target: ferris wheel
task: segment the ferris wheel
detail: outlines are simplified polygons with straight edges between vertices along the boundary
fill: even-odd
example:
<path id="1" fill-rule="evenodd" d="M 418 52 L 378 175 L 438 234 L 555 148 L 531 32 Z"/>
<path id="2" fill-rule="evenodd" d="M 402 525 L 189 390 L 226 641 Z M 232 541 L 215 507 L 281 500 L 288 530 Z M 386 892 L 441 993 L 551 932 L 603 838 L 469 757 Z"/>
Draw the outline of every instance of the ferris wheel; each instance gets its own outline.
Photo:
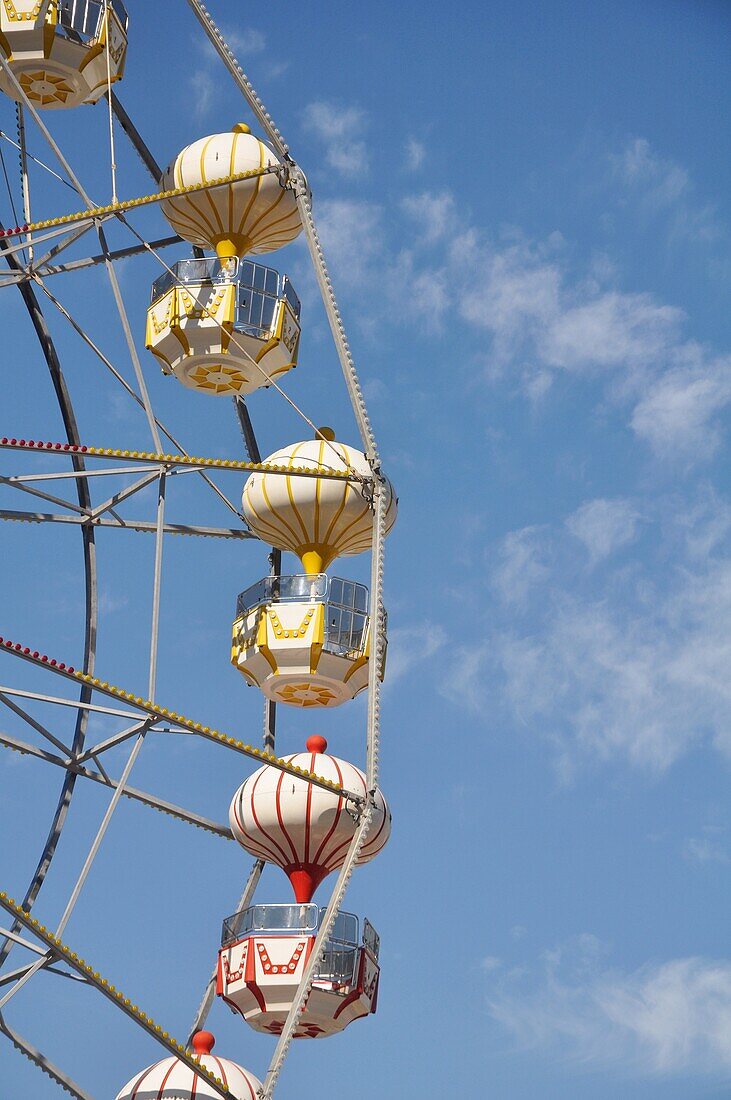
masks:
<path id="1" fill-rule="evenodd" d="M 20 296 L 49 373 L 65 434 L 61 439 L 24 438 L 19 425 L 1 425 L 3 521 L 23 524 L 28 539 L 40 531 L 73 535 L 83 568 L 83 652 L 48 655 L 43 638 L 1 638 L 0 709 L 16 723 L 11 734 L 0 721 L 0 744 L 61 778 L 47 811 L 47 833 L 17 896 L 0 880 L 0 1036 L 76 1100 L 92 1100 L 83 1083 L 48 1057 L 42 1035 L 23 1035 L 13 1021 L 13 1005 L 35 996 L 39 974 L 79 982 L 159 1043 L 159 1060 L 148 1067 L 129 1065 L 129 1081 L 108 1081 L 109 1097 L 248 1100 L 272 1097 L 292 1040 L 328 1038 L 377 1011 L 380 938 L 365 916 L 342 911 L 353 869 L 376 858 L 390 837 L 391 813 L 379 786 L 380 687 L 386 672 L 386 616 L 382 598 L 384 541 L 396 518 L 396 494 L 385 476 L 316 227 L 308 180 L 202 2 L 184 0 L 254 116 L 230 130 L 193 139 L 163 171 L 118 97 L 128 50 L 129 18 L 122 0 L 0 0 L 0 90 L 17 115 L 17 134 L 0 132 L 3 169 L 15 215 L 0 231 L 3 294 Z M 214 838 L 238 843 L 254 861 L 234 913 L 210 913 L 224 928 L 205 989 L 191 992 L 191 1031 L 174 1037 L 91 959 L 82 958 L 66 934 L 122 799 L 162 812 L 178 827 L 196 826 Z M 157 697 L 161 604 L 166 543 L 178 534 L 206 542 L 258 540 L 269 549 L 270 570 L 239 593 L 231 630 L 231 677 L 238 675 L 264 702 L 264 741 L 253 745 L 173 709 L 176 701 Z M 301 235 L 306 243 L 361 440 L 344 442 L 309 416 L 283 387 L 287 373 L 297 365 L 305 316 L 289 275 L 259 261 Z M 149 602 L 149 658 L 143 695 L 97 659 L 97 636 L 105 612 L 98 588 L 98 535 L 147 538 L 154 547 Z M 80 437 L 74 401 L 48 317 L 61 319 L 144 419 L 150 450 L 117 448 Z M 160 732 L 168 744 L 201 739 L 230 763 L 227 825 L 133 785 L 135 764 Z M 222 418 L 236 415 L 247 453 L 226 458 L 193 456 L 156 413 L 147 379 L 160 367 L 189 403 L 191 422 L 203 403 L 216 404 Z M 96 205 L 58 134 L 57 121 L 91 103 L 105 118 L 113 201 Z M 104 812 L 77 872 L 67 880 L 61 917 L 44 926 L 44 883 L 59 866 L 76 792 L 89 783 L 106 789 Z M 110 308 L 124 335 L 128 361 L 123 372 L 55 289 L 55 277 L 96 270 L 110 284 Z M 214 1036 L 204 1028 L 217 998 L 253 1031 L 277 1036 L 268 1069 L 255 1073 L 213 1052 Z M 365 696 L 364 769 L 333 753 L 307 723 L 325 710 L 349 705 Z M 285 402 L 302 424 L 300 436 L 263 459 L 245 398 L 263 388 L 270 402 Z M 228 525 L 170 521 L 169 504 L 179 485 L 194 482 L 228 517 Z M 145 318 L 128 310 L 119 264 L 138 256 L 158 265 Z M 124 132 L 153 181 L 148 193 L 118 198 L 115 149 Z M 275 749 L 278 707 L 301 721 L 303 751 L 281 757 Z M 281 868 L 293 889 L 294 902 L 256 894 L 265 865 Z M 349 578 L 338 559 L 370 553 L 370 586 Z M 33 180 L 50 173 L 64 195 L 54 206 Z M 154 494 L 150 519 L 126 512 L 145 495 Z M 313 901 L 318 886 L 333 875 L 328 903 Z M 68 739 L 48 715 L 72 715 Z M 119 776 L 109 764 L 123 748 L 127 755 Z M 12 182 L 5 164 L 12 159 L 21 173 Z M 242 783 L 240 769 L 248 759 L 254 769 Z"/>

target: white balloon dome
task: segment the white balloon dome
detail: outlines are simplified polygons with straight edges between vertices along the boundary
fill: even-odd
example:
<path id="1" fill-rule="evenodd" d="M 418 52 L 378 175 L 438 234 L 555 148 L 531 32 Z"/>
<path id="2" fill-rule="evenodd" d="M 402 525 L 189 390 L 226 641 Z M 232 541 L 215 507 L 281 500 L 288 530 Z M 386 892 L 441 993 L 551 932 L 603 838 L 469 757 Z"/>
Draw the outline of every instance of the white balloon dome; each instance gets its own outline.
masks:
<path id="1" fill-rule="evenodd" d="M 280 866 L 290 878 L 297 902 L 308 903 L 320 882 L 330 873 L 342 866 L 357 826 L 348 811 L 343 797 L 285 773 L 271 766 L 265 766 L 249 777 L 234 795 L 229 812 L 230 825 L 235 838 L 250 854 Z M 364 797 L 367 791 L 365 774 L 353 765 L 326 753 L 327 743 L 323 737 L 313 736 L 307 740 L 307 752 L 284 757 L 288 762 L 335 782 L 343 788 Z M 383 794 L 377 788 L 373 818 L 358 864 L 370 862 L 382 850 L 389 838 L 391 829 L 391 814 Z"/>
<path id="2" fill-rule="evenodd" d="M 118 1094 L 116 1100 L 222 1100 L 206 1078 L 194 1073 L 185 1063 L 174 1057 L 169 1057 L 145 1069 L 128 1082 Z M 232 1061 L 211 1054 L 215 1041 L 214 1036 L 210 1032 L 200 1031 L 192 1039 L 194 1050 L 203 1067 L 217 1077 L 237 1100 L 257 1100 L 257 1092 L 262 1083 L 253 1075 Z"/>
<path id="3" fill-rule="evenodd" d="M 293 240 L 302 229 L 294 193 L 282 187 L 275 172 L 180 196 L 161 203 L 162 212 L 172 227 L 180 236 L 196 245 L 215 249 L 222 258 L 274 251 Z M 161 190 L 170 190 L 210 182 L 240 173 L 282 163 L 272 150 L 240 124 L 233 131 L 202 138 L 182 150 L 164 173 L 161 182 Z"/>
<path id="4" fill-rule="evenodd" d="M 256 472 L 250 475 L 245 486 L 242 499 L 244 516 L 250 528 L 258 537 L 280 549 L 298 554 L 308 574 L 321 572 L 337 557 L 357 554 L 370 549 L 373 537 L 373 513 L 370 503 L 364 498 L 358 480 L 332 479 L 284 474 Z M 265 462 L 294 469 L 304 467 L 315 472 L 346 472 L 350 470 L 365 478 L 372 477 L 366 455 L 361 451 L 328 437 L 324 439 L 309 440 L 290 445 L 269 456 Z M 392 485 L 387 481 L 386 533 L 393 527 L 397 513 L 397 502 Z"/>

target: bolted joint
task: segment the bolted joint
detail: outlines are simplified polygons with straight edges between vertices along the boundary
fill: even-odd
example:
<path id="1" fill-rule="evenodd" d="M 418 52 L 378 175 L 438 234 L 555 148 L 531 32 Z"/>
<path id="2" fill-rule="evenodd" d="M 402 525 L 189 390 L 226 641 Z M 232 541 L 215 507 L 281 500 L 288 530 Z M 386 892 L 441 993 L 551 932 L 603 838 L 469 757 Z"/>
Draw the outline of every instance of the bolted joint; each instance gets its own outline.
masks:
<path id="1" fill-rule="evenodd" d="M 305 175 L 301 168 L 291 159 L 291 163 L 283 162 L 282 169 L 286 169 L 286 184 L 294 193 L 297 198 L 303 198 L 310 208 L 312 204 L 312 193 Z"/>
<path id="2" fill-rule="evenodd" d="M 372 510 L 374 508 L 375 494 L 375 484 L 373 479 L 369 478 L 364 478 L 360 483 L 360 491 L 363 498 Z"/>
<path id="3" fill-rule="evenodd" d="M 346 811 L 356 825 L 360 823 L 363 813 L 364 806 L 362 802 L 356 800 L 350 797 L 346 797 L 345 807 Z"/>

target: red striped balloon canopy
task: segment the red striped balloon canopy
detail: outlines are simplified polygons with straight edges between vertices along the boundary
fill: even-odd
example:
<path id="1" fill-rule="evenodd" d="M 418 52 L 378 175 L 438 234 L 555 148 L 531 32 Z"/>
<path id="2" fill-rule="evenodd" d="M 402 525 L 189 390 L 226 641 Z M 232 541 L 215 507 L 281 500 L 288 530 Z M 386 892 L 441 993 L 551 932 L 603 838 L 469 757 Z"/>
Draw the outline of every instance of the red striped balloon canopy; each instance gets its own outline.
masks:
<path id="1" fill-rule="evenodd" d="M 319 885 L 326 876 L 342 866 L 357 827 L 352 804 L 343 796 L 319 787 L 267 765 L 259 769 L 244 782 L 233 797 L 229 813 L 230 825 L 235 838 L 251 855 L 281 867 L 290 879 L 297 903 L 309 903 Z M 327 754 L 327 743 L 323 737 L 313 736 L 307 740 L 307 752 L 284 757 L 290 763 L 336 783 L 341 788 L 362 797 L 367 795 L 366 777 L 362 771 L 348 762 Z M 357 864 L 369 863 L 384 847 L 390 835 L 391 814 L 383 794 L 377 787 L 371 825 Z"/>

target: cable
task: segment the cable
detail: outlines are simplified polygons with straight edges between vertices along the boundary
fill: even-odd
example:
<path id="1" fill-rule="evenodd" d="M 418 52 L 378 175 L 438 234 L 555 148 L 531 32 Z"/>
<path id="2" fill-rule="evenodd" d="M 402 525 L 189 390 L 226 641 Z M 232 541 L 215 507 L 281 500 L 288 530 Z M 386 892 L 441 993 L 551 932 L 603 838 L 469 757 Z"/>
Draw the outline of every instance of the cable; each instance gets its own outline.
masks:
<path id="1" fill-rule="evenodd" d="M 104 0 L 104 22 L 107 44 L 105 51 L 107 78 L 107 89 L 109 132 L 112 190 L 112 201 L 116 206 L 118 199 L 117 194 L 116 163 L 114 130 L 114 117 L 111 91 L 112 87 L 110 50 L 109 40 L 110 32 L 110 13 L 109 0 Z"/>
<path id="2" fill-rule="evenodd" d="M 66 180 L 42 161 L 27 151 L 26 156 L 70 189 L 76 193 L 75 188 Z M 10 136 L 0 129 L 0 137 L 8 142 L 20 151 L 21 147 L 17 142 L 13 140 Z"/>

